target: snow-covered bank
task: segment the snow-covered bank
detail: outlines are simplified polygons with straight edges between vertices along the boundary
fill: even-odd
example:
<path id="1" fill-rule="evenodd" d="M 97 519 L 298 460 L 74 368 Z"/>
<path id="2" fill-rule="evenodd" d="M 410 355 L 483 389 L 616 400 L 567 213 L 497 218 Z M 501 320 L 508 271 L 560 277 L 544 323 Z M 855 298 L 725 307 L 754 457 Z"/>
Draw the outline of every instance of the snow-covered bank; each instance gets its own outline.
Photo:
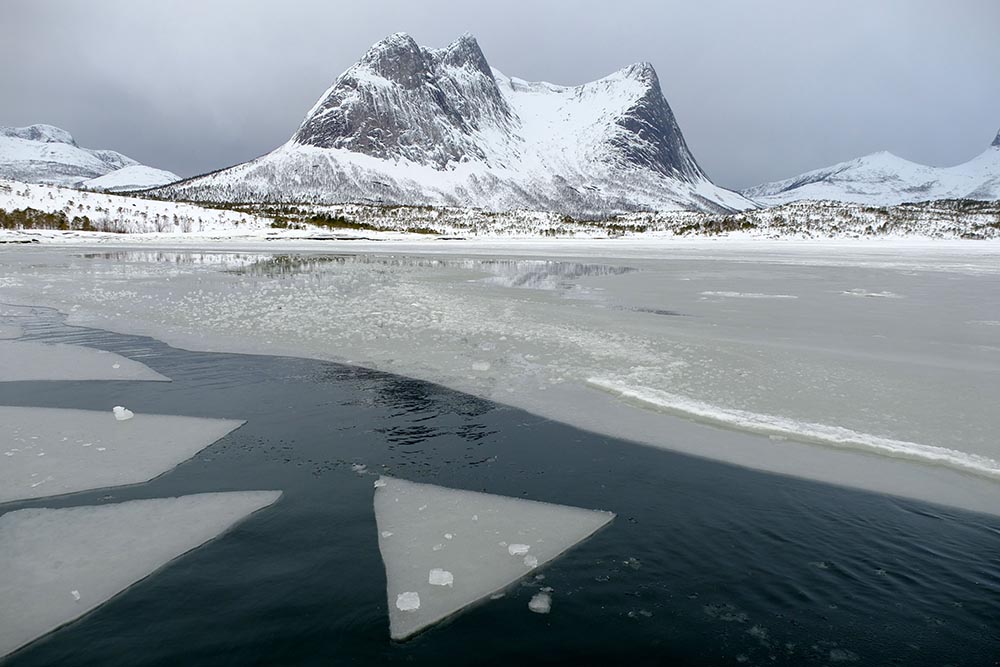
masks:
<path id="1" fill-rule="evenodd" d="M 444 240 L 498 238 L 522 238 L 542 241 L 557 238 L 595 239 L 775 238 L 808 239 L 1000 239 L 1000 203 L 956 201 L 881 207 L 829 202 L 798 202 L 772 208 L 725 214 L 682 211 L 639 212 L 598 220 L 577 219 L 556 213 L 526 210 L 491 212 L 472 208 L 417 206 L 408 207 L 353 204 L 323 205 L 229 204 L 203 205 L 0 181 L 0 243 L 82 240 L 108 241 L 107 233 L 138 235 L 144 240 L 181 240 L 190 236 L 213 239 L 298 239 L 321 240 L 354 239 L 391 240 L 402 238 Z"/>

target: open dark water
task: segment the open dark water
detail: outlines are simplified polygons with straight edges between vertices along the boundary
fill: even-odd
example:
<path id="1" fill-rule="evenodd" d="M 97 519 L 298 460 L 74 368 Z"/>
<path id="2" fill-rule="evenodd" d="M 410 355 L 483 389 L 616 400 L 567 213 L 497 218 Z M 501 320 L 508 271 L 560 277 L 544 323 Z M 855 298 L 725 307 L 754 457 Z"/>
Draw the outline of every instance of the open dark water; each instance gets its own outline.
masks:
<path id="1" fill-rule="evenodd" d="M 173 379 L 172 384 L 127 382 L 0 383 L 0 404 L 108 410 L 118 403 L 140 412 L 248 419 L 248 424 L 171 472 L 147 484 L 2 506 L 0 512 L 32 506 L 59 507 L 213 491 L 282 489 L 285 497 L 214 542 L 187 554 L 94 612 L 8 658 L 8 666 L 355 665 L 395 663 L 448 665 L 537 664 L 726 665 L 995 665 L 1000 664 L 1000 519 L 747 470 L 602 437 L 420 381 L 368 370 L 302 359 L 186 352 L 151 339 L 64 326 L 52 312 L 41 311 L 25 328 L 28 338 L 94 345 L 141 361 Z M 617 512 L 617 521 L 543 570 L 546 579 L 513 586 L 504 598 L 478 606 L 404 644 L 390 643 L 383 571 L 372 507 L 373 482 L 378 472 L 441 485 Z M 543 584 L 554 588 L 552 613 L 543 617 L 527 611 L 529 597 Z M 352 470 L 355 463 L 367 465 L 367 475 Z"/>

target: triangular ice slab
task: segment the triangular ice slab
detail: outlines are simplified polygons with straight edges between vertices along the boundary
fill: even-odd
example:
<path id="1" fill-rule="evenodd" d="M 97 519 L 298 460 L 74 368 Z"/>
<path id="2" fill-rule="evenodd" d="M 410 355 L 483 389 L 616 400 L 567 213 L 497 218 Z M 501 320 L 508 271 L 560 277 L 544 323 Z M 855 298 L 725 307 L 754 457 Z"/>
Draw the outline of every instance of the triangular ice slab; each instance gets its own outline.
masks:
<path id="1" fill-rule="evenodd" d="M 0 626 L 0 657 L 85 614 L 180 555 L 207 542 L 257 510 L 272 504 L 281 494 L 277 491 L 200 494 L 175 498 L 130 501 L 117 504 L 56 509 L 25 509 L 0 515 Z"/>
<path id="2" fill-rule="evenodd" d="M 390 632 L 392 639 L 404 639 L 505 587 L 558 556 L 589 536 L 615 518 L 611 513 L 416 483 L 383 476 L 376 484 L 374 503 L 380 549 L 386 569 Z"/>
<path id="3" fill-rule="evenodd" d="M 242 425 L 242 421 L 158 415 L 136 414 L 126 421 L 118 421 L 111 408 L 101 411 L 0 406 L 0 502 L 49 496 L 105 487 L 145 482 L 169 470 Z"/>
<path id="4" fill-rule="evenodd" d="M 78 381 L 101 380 L 170 381 L 168 377 L 163 376 L 142 363 L 128 359 L 117 354 L 80 346 L 61 344 L 49 344 L 30 341 L 0 340 L 0 382 L 15 381 Z"/>

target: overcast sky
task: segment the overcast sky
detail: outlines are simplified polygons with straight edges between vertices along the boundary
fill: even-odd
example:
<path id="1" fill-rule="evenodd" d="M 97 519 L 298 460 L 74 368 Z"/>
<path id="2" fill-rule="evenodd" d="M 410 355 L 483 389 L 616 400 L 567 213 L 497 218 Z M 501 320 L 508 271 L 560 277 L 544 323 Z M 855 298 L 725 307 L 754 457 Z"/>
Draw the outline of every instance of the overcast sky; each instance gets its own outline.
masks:
<path id="1" fill-rule="evenodd" d="M 0 125 L 56 124 L 72 133 L 82 147 L 115 149 L 145 163 L 187 176 L 234 164 L 272 150 L 290 137 L 309 108 L 339 74 L 359 59 L 371 44 L 394 31 L 408 32 L 422 45 L 440 48 L 467 31 L 476 36 L 490 64 L 510 75 L 563 84 L 586 83 L 636 61 L 652 61 L 688 143 L 703 168 L 718 184 L 738 189 L 881 150 L 933 165 L 957 165 L 986 149 L 1000 127 L 1000 1 L 865 0 L 829 2 L 649 1 L 389 1 L 117 0 L 3 0 L 0 25 Z"/>

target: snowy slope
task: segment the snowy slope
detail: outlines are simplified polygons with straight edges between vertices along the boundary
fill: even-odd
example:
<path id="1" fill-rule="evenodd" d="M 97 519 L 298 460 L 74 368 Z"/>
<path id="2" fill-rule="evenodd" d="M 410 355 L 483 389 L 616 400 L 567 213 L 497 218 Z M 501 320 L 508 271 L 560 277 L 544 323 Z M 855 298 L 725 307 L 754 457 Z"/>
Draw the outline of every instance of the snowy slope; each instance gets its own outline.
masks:
<path id="1" fill-rule="evenodd" d="M 347 202 L 468 206 L 499 210 L 522 208 L 588 216 L 640 209 L 719 211 L 750 208 L 754 205 L 738 194 L 713 185 L 694 160 L 660 88 L 657 74 L 649 64 L 632 65 L 600 80 L 574 87 L 528 82 L 506 76 L 490 67 L 473 37 L 465 36 L 443 49 L 426 49 L 401 32 L 378 43 L 355 65 L 342 74 L 314 106 L 289 142 L 259 159 L 157 190 L 159 196 L 190 200 L 336 203 Z"/>
<path id="2" fill-rule="evenodd" d="M 133 159 L 111 150 L 96 150 L 80 148 L 69 133 L 57 127 L 39 124 L 22 128 L 0 127 L 0 178 L 26 182 L 75 187 L 86 181 L 125 169 L 129 170 L 122 176 L 109 182 L 119 184 L 136 178 L 135 184 L 147 183 L 146 187 L 167 183 L 179 178 L 169 172 L 161 172 L 159 179 L 152 179 L 152 174 L 159 171 L 141 165 Z M 166 179 L 167 174 L 173 178 Z"/>
<path id="3" fill-rule="evenodd" d="M 991 146 L 978 156 L 967 162 L 953 167 L 935 167 L 914 163 L 886 152 L 877 153 L 807 173 L 791 179 L 761 185 L 742 191 L 745 196 L 765 205 L 773 205 L 799 200 L 831 200 L 882 206 L 908 202 L 944 199 L 1000 200 L 1000 132 Z"/>
<path id="4" fill-rule="evenodd" d="M 165 185 L 180 180 L 179 176 L 171 172 L 142 165 L 132 165 L 108 173 L 102 176 L 84 181 L 76 186 L 82 189 L 115 192 L 141 190 Z"/>
<path id="5" fill-rule="evenodd" d="M 153 200 L 100 192 L 91 192 L 43 184 L 32 184 L 0 180 L 0 213 L 28 209 L 65 215 L 71 229 L 81 229 L 84 217 L 92 230 L 125 233 L 176 233 L 265 230 L 270 228 L 270 219 L 235 211 L 207 208 L 192 204 Z"/>

